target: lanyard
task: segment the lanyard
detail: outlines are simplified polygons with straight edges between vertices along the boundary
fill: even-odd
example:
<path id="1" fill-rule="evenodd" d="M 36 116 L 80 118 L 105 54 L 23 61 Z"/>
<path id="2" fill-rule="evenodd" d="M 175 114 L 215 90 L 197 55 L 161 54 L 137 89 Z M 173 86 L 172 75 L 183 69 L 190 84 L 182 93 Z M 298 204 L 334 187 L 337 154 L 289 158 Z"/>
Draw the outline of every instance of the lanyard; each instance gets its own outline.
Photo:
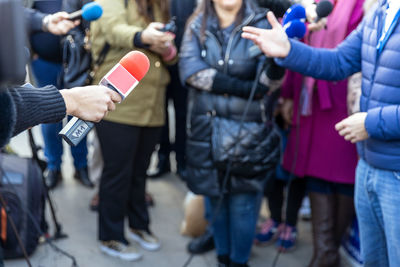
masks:
<path id="1" fill-rule="evenodd" d="M 388 32 L 383 33 L 384 35 L 384 37 L 380 36 L 378 43 L 376 47 L 379 55 L 381 53 L 389 38 L 392 33 L 397 25 L 397 23 L 400 17 L 400 9 L 399 9 L 396 14 L 387 31 Z"/>

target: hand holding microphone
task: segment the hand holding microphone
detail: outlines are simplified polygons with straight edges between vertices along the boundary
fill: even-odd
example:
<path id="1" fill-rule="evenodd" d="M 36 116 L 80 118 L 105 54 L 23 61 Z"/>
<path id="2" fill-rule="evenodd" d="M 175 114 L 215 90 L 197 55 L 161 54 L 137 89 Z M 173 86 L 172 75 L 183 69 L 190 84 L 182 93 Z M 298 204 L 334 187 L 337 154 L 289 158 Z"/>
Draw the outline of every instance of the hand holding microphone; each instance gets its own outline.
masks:
<path id="1" fill-rule="evenodd" d="M 118 64 L 115 65 L 103 78 L 100 82 L 101 85 L 113 90 L 119 95 L 122 100 L 127 97 L 138 84 L 141 79 L 145 76 L 150 66 L 150 62 L 146 55 L 138 51 L 132 51 L 123 57 Z M 87 135 L 94 126 L 92 122 L 79 119 L 75 116 L 59 133 L 68 144 L 75 146 Z M 114 95 L 116 94 L 110 94 L 109 96 L 113 102 L 117 101 L 120 99 Z M 107 106 L 108 111 L 114 109 L 114 103 L 108 102 Z M 90 117 L 80 116 L 84 119 L 89 118 L 94 114 L 85 113 L 79 115 L 87 115 Z M 95 86 L 92 88 L 99 88 L 103 90 L 106 89 L 103 87 Z M 77 105 L 87 105 L 85 101 Z M 103 117 L 106 114 L 107 110 L 104 111 Z M 90 105 L 94 105 L 97 103 L 93 103 Z M 99 99 L 100 103 L 103 100 Z"/>
<path id="2" fill-rule="evenodd" d="M 307 19 L 310 23 L 307 28 L 311 31 L 318 31 L 326 27 L 327 21 L 327 16 L 332 12 L 333 8 L 333 4 L 328 0 L 323 0 L 316 4 L 309 5 L 306 9 Z"/>

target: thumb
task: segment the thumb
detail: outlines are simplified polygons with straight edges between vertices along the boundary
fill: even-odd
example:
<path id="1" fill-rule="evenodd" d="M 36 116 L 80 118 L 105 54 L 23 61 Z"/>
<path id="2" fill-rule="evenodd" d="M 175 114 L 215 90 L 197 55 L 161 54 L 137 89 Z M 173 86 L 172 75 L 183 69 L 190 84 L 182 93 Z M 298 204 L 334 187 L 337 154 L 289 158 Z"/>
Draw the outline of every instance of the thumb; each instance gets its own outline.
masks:
<path id="1" fill-rule="evenodd" d="M 267 14 L 267 18 L 272 27 L 272 28 L 276 28 L 281 26 L 280 24 L 274 15 L 273 12 L 269 11 Z"/>

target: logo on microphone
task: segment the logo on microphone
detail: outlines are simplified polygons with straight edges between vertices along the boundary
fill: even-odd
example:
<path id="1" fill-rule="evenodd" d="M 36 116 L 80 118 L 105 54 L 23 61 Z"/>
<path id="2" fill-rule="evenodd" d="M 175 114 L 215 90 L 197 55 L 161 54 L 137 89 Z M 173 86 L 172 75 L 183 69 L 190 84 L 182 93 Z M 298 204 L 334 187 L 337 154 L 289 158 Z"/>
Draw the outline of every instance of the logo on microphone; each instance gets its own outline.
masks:
<path id="1" fill-rule="evenodd" d="M 88 129 L 89 128 L 87 124 L 85 123 L 83 123 L 79 125 L 71 134 L 72 137 L 75 138 L 79 139 L 81 136 L 85 134 L 85 133 Z"/>

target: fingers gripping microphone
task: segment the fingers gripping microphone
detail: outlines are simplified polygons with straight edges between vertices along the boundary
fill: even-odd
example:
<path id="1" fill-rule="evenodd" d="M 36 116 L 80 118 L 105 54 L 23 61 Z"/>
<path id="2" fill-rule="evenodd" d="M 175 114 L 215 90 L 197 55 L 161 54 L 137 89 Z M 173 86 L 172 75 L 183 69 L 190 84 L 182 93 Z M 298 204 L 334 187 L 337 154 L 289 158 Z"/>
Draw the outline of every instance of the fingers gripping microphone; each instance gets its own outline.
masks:
<path id="1" fill-rule="evenodd" d="M 115 91 L 121 95 L 122 99 L 126 98 L 138 84 L 141 79 L 145 76 L 150 66 L 149 60 L 146 55 L 138 51 L 132 51 L 123 57 L 118 64 L 117 64 L 106 74 L 100 82 L 100 85 L 105 86 Z M 95 123 L 84 121 L 75 117 L 68 122 L 68 123 L 59 134 L 69 145 L 75 146 L 87 135 L 94 126 Z"/>
<path id="2" fill-rule="evenodd" d="M 68 19 L 70 20 L 74 20 L 82 18 L 87 21 L 93 21 L 98 19 L 102 16 L 103 12 L 102 6 L 95 2 L 91 2 L 84 5 L 81 10 L 79 10 L 70 14 L 69 15 Z"/>
<path id="3" fill-rule="evenodd" d="M 316 22 L 317 22 L 323 18 L 326 17 L 332 12 L 333 8 L 333 4 L 328 0 L 324 0 L 322 1 L 321 1 L 317 4 L 316 9 L 317 17 Z"/>

